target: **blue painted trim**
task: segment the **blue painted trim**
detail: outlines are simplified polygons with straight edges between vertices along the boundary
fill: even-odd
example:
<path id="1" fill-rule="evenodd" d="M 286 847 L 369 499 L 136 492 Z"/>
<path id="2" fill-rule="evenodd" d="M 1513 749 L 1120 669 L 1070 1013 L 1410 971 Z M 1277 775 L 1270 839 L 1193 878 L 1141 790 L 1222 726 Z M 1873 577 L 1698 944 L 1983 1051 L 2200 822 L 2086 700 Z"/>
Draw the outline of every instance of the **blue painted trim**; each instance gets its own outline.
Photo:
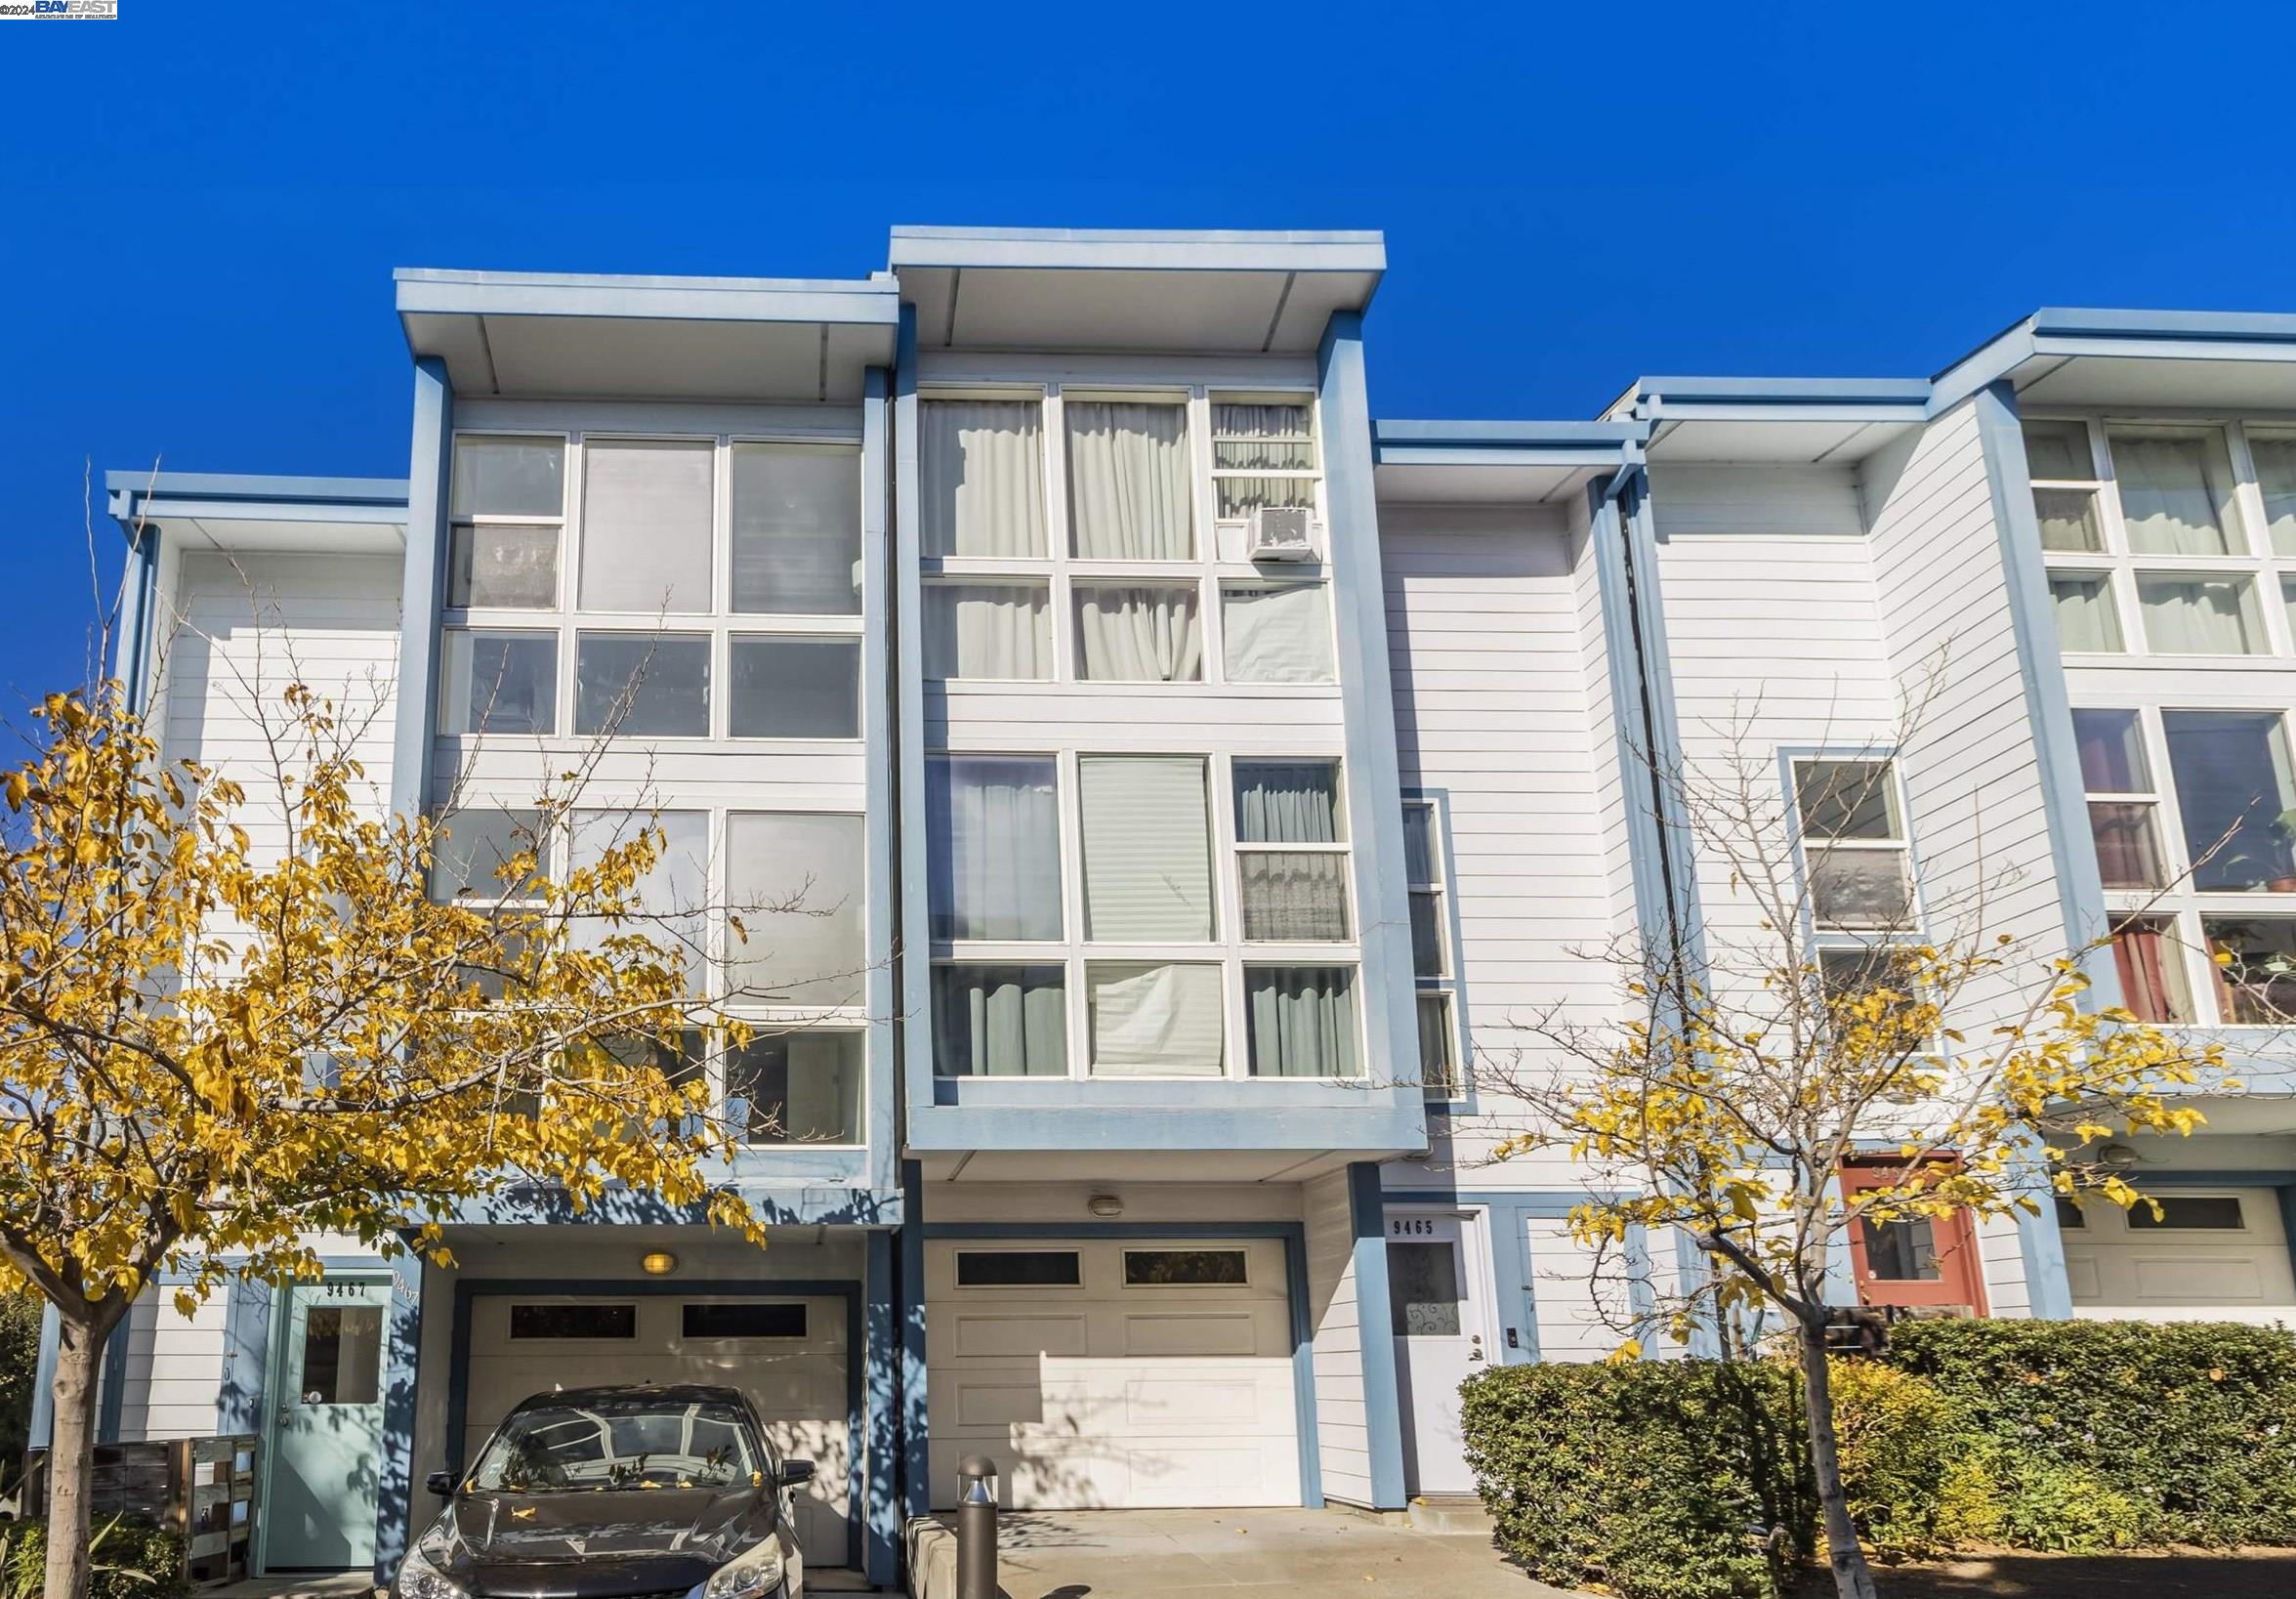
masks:
<path id="1" fill-rule="evenodd" d="M 708 1296 L 761 1298 L 841 1298 L 846 1305 L 848 1400 L 848 1565 L 860 1570 L 863 1559 L 863 1522 L 868 1505 L 862 1446 L 869 1437 L 864 1382 L 866 1324 L 862 1285 L 849 1281 L 819 1280 L 515 1279 L 466 1279 L 455 1283 L 443 1452 L 445 1469 L 459 1476 L 467 1466 L 461 1455 L 467 1421 L 472 1302 L 478 1296 L 504 1295 L 628 1297 Z"/>
<path id="2" fill-rule="evenodd" d="M 2279 1185 L 2276 1189 L 2279 1215 L 2283 1229 L 2283 1240 L 2290 1258 L 2292 1272 L 2296 1272 L 2296 1182 Z"/>
<path id="3" fill-rule="evenodd" d="M 107 1337 L 102 1356 L 100 1401 L 95 1440 L 100 1443 L 117 1443 L 122 1441 L 125 1394 L 127 1380 L 130 1328 L 135 1313 L 135 1305 L 132 1301 L 129 1308 Z"/>
<path id="4" fill-rule="evenodd" d="M 382 1446 L 377 1465 L 379 1474 L 373 1577 L 378 1585 L 389 1582 L 414 1535 L 413 1466 L 423 1323 L 423 1277 L 427 1266 L 418 1256 L 391 1262 L 390 1344 L 385 1385 Z M 279 1295 L 282 1311 L 287 1296 Z"/>
<path id="5" fill-rule="evenodd" d="M 886 1588 L 898 1582 L 902 1530 L 898 1462 L 899 1353 L 895 1334 L 894 1260 L 895 1239 L 885 1231 L 873 1231 L 866 1236 L 866 1305 L 859 1353 L 849 1356 L 849 1366 L 865 1371 L 865 1456 L 867 1463 L 865 1494 L 856 1497 L 852 1521 L 863 1536 L 862 1571 L 870 1582 Z M 862 1453 L 863 1435 L 856 1431 L 848 1450 L 857 1456 Z"/>
<path id="6" fill-rule="evenodd" d="M 864 791 L 867 953 L 865 987 L 868 1103 L 866 1108 L 867 1186 L 885 1191 L 898 1182 L 900 1085 L 896 957 L 899 945 L 897 906 L 898 815 L 896 802 L 892 615 L 889 600 L 888 499 L 891 372 L 873 366 L 864 373 L 861 462 L 862 610 L 862 727 L 865 748 Z"/>
<path id="7" fill-rule="evenodd" d="M 1303 1504 L 1312 1507 L 1323 1504 L 1314 1366 L 1314 1348 L 1304 1225 L 1299 1222 L 1171 1223 L 1096 1221 L 1088 1222 L 957 1222 L 913 1224 L 903 1229 L 903 1244 L 913 1248 L 919 1365 L 923 1364 L 923 1244 L 926 1240 L 1000 1240 L 1106 1241 L 1130 1239 L 1229 1241 L 1272 1239 L 1283 1241 L 1292 1338 L 1294 1383 Z M 909 1440 L 911 1483 L 912 1515 L 925 1514 L 930 1507 L 926 1444 L 922 1422 L 924 1404 L 920 1389 Z M 1393 1406 L 1395 1363 L 1390 1342 L 1386 1366 L 1391 1403 L 1387 1437 L 1399 1452 L 1399 1432 Z M 1375 1218 L 1372 1232 L 1380 1244 L 1378 1304 L 1386 1304 L 1384 1240 Z M 1367 1346 L 1363 1355 L 1368 1395 L 1371 1356 Z M 1354 1169 L 1371 1170 L 1376 1184 L 1377 1166 L 1361 1162 Z M 1362 1304 L 1363 1279 L 1357 1275 L 1358 1305 Z M 1376 1456 L 1379 1435 L 1375 1426 L 1370 1432 Z M 1397 1452 L 1397 1483 L 1400 1481 L 1399 1456 Z"/>
<path id="8" fill-rule="evenodd" d="M 27 1430 L 27 1448 L 48 1449 L 53 1441 L 54 1403 L 53 1394 L 60 1340 L 60 1320 L 55 1305 L 43 1301 L 40 1332 L 37 1349 L 34 1382 Z"/>
<path id="9" fill-rule="evenodd" d="M 111 647 L 110 673 L 123 683 L 127 707 L 140 712 L 148 697 L 153 609 L 162 530 L 155 525 L 137 526 L 133 516 L 125 524 L 130 529 L 131 546 L 123 577 Z"/>
<path id="10" fill-rule="evenodd" d="M 923 1178 L 920 1163 L 906 1159 L 902 1164 L 904 1213 L 912 1219 L 898 1234 L 901 1406 L 899 1415 L 900 1507 L 905 1522 L 930 1514 L 928 1325 L 925 1291 Z"/>
<path id="11" fill-rule="evenodd" d="M 894 725 L 898 798 L 896 821 L 900 891 L 898 925 L 904 930 L 929 928 L 927 837 L 922 822 L 927 814 L 922 660 L 921 494 L 916 308 L 901 307 L 893 392 L 894 462 L 894 650 L 899 668 Z M 900 1070 L 908 1117 L 904 1141 L 914 1147 L 920 1121 L 927 1119 L 935 1101 L 930 1016 L 930 961 L 907 957 L 905 938 L 898 981 L 903 1048 Z M 908 1290 L 922 1301 L 920 1283 Z"/>
<path id="12" fill-rule="evenodd" d="M 2296 344 L 2296 314 L 2192 311 L 2145 311 L 2043 307 L 2029 318 L 2029 325 L 2037 337 L 2107 337 L 2128 339 Z"/>
<path id="13" fill-rule="evenodd" d="M 403 565 L 397 717 L 392 778 L 393 811 L 403 816 L 417 816 L 429 808 L 438 696 L 438 618 L 443 598 L 448 537 L 448 476 L 451 471 L 453 395 L 443 359 L 426 357 L 416 359 L 406 543 Z"/>
<path id="14" fill-rule="evenodd" d="M 1374 445 L 1421 445 L 1524 447 L 1551 445 L 1610 445 L 1608 459 L 1623 465 L 1620 444 L 1646 442 L 1651 429 L 1638 419 L 1584 420 L 1487 420 L 1374 419 L 1371 424 Z"/>
<path id="15" fill-rule="evenodd" d="M 1349 1167 L 1357 1328 L 1363 1385 L 1371 1509 L 1400 1509 L 1405 1503 L 1398 1368 L 1393 1335 L 1382 1182 L 1378 1164 L 1358 1161 Z"/>
<path id="16" fill-rule="evenodd" d="M 234 1277 L 227 1291 L 224 1364 L 218 1397 L 216 1431 L 223 1436 L 260 1433 L 263 1428 L 271 1338 L 270 1334 L 273 1296 L 271 1283 Z"/>
<path id="17" fill-rule="evenodd" d="M 1328 536 L 1337 613 L 1350 831 L 1358 898 L 1367 1071 L 1375 1084 L 1382 1053 L 1390 1064 L 1388 1084 L 1352 1090 L 1385 1113 L 1379 1119 L 1399 1123 L 1398 1151 L 1425 1148 L 1425 1101 L 1418 1081 L 1415 992 L 1400 807 L 1399 762 L 1389 656 L 1386 608 L 1360 312 L 1340 312 L 1330 316 L 1317 354 L 1317 392 L 1323 442 Z M 1332 1148 L 1362 1148 L 1335 1139 Z"/>

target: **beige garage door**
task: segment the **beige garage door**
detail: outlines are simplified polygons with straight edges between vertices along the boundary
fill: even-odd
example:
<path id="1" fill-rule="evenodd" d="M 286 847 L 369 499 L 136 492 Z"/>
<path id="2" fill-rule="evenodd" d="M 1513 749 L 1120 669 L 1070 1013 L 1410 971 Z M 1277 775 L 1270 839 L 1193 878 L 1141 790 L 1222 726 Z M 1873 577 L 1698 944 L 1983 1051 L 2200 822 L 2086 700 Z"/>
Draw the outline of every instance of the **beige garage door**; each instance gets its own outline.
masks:
<path id="1" fill-rule="evenodd" d="M 635 1382 L 721 1384 L 748 1394 L 777 1447 L 787 1455 L 814 1459 L 819 1470 L 797 1505 L 809 1567 L 844 1566 L 848 1559 L 849 1441 L 847 1314 L 843 1299 L 640 1296 L 481 1295 L 472 1301 L 463 1460 L 468 1466 L 504 1414 L 522 1399 L 559 1389 Z"/>
<path id="2" fill-rule="evenodd" d="M 933 1496 L 938 1507 L 955 1503 L 957 1462 L 968 1453 L 987 1453 L 1000 1465 L 1002 1502 L 1020 1508 L 1297 1505 L 1301 1493 L 1292 1341 L 1283 1244 L 1275 1240 L 1148 1241 L 935 1241 L 928 1249 L 929 1430 Z"/>
<path id="3" fill-rule="evenodd" d="M 2138 1213 L 2123 1213 L 2117 1205 L 2093 1198 L 2063 1217 L 2062 1236 L 2074 1313 L 2080 1317 L 2153 1320 L 2217 1320 L 2264 1323 L 2296 1319 L 2296 1284 L 2276 1193 L 2270 1189 L 2170 1190 L 2152 1192 L 2165 1212 L 2157 1221 L 2141 1205 Z"/>

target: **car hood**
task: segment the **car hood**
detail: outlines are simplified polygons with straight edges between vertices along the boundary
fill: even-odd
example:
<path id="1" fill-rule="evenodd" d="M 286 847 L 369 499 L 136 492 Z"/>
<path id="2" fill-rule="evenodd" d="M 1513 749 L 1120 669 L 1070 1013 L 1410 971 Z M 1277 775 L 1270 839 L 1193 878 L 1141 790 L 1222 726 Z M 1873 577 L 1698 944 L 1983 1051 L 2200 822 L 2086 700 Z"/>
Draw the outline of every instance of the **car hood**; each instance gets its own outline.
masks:
<path id="1" fill-rule="evenodd" d="M 456 1497 L 422 1542 L 423 1552 L 441 1572 L 477 1595 L 526 1595 L 531 1599 L 606 1599 L 610 1596 L 679 1592 L 704 1579 L 716 1568 L 773 1533 L 776 1494 L 745 1484 L 735 1490 L 667 1489 L 524 1494 L 469 1493 Z"/>

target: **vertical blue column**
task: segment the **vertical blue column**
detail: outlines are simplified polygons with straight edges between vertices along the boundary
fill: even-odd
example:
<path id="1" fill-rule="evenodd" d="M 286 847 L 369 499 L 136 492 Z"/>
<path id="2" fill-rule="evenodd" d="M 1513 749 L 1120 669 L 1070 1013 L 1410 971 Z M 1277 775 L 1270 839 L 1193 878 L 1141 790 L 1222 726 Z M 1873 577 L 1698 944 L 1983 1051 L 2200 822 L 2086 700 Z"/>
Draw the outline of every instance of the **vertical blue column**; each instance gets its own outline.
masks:
<path id="1" fill-rule="evenodd" d="M 393 809 L 402 815 L 418 814 L 429 806 L 438 685 L 438 617 L 442 597 L 448 535 L 448 479 L 451 471 L 452 396 L 443 360 L 423 357 L 415 361 L 414 410 L 409 471 L 408 518 L 402 582 L 399 662 L 392 782 Z"/>
<path id="2" fill-rule="evenodd" d="M 921 824 L 925 805 L 924 698 L 921 657 L 920 473 L 917 330 L 913 306 L 900 308 L 893 396 L 894 521 L 894 661 L 898 672 L 893 736 L 896 746 L 898 800 L 893 843 L 898 855 L 900 888 L 898 911 L 901 932 L 921 938 L 929 923 Z M 899 994 L 903 1046 L 899 1076 L 910 1108 L 930 1107 L 934 1088 L 929 1026 L 929 962 L 904 958 L 900 963 Z M 904 1238 L 918 1219 L 914 1209 L 904 1209 Z M 907 1283 L 903 1289 L 912 1299 L 922 1295 L 917 1283 Z"/>
<path id="3" fill-rule="evenodd" d="M 423 1321 L 422 1282 L 426 1267 L 420 1257 L 408 1256 L 391 1262 L 390 1338 L 385 1377 L 382 1450 L 377 1464 L 379 1478 L 373 1576 L 378 1586 L 390 1581 L 412 1535 L 412 1472 Z"/>
<path id="4" fill-rule="evenodd" d="M 903 1207 L 899 1241 L 899 1328 L 901 1348 L 900 1424 L 902 1455 L 903 1516 L 911 1520 L 928 1515 L 931 1509 L 928 1412 L 928 1364 L 925 1290 L 924 1227 L 921 1166 L 911 1159 L 902 1165 Z"/>
<path id="5" fill-rule="evenodd" d="M 1400 791 L 1360 312 L 1334 313 L 1320 341 L 1317 373 L 1329 526 L 1326 530 L 1338 616 L 1337 656 L 1342 687 L 1350 831 L 1359 904 L 1367 1055 L 1372 1081 L 1396 1092 L 1395 1110 L 1409 1115 L 1415 1135 L 1424 1132 L 1425 1103 L 1419 1087 L 1416 998 L 1403 850 Z"/>
<path id="6" fill-rule="evenodd" d="M 894 1235 L 882 1229 L 866 1234 L 867 1265 L 864 1324 L 866 1354 L 866 1446 L 864 1575 L 872 1584 L 889 1587 L 896 1583 L 903 1514 L 898 1492 L 899 1468 L 896 1439 L 901 1352 L 894 1324 Z"/>
<path id="7" fill-rule="evenodd" d="M 868 1187 L 883 1192 L 898 1183 L 900 1071 L 898 951 L 899 947 L 897 897 L 902 877 L 897 854 L 900 832 L 895 794 L 895 763 L 900 732 L 894 723 L 895 659 L 891 630 L 888 491 L 890 476 L 890 372 L 875 366 L 864 374 L 861 467 L 862 604 L 862 727 L 865 753 L 864 805 L 866 836 L 867 1016 L 868 1105 Z"/>
<path id="8" fill-rule="evenodd" d="M 41 1327 L 37 1351 L 34 1387 L 31 1399 L 27 1435 L 27 1448 L 44 1449 L 51 1447 L 53 1436 L 53 1387 L 59 1352 L 60 1321 L 55 1306 L 43 1302 Z"/>
<path id="9" fill-rule="evenodd" d="M 1378 1164 L 1364 1160 L 1349 1167 L 1352 1217 L 1354 1225 L 1354 1265 L 1372 1509 L 1401 1509 L 1405 1504 L 1398 1371 L 1392 1325 L 1382 1186 Z"/>
<path id="10" fill-rule="evenodd" d="M 136 1307 L 132 1304 L 106 1340 L 102 1359 L 99 1409 L 96 1437 L 99 1443 L 116 1443 L 121 1441 L 128 1364 L 130 1326 Z"/>
<path id="11" fill-rule="evenodd" d="M 141 709 L 148 690 L 151 604 L 155 588 L 160 530 L 154 524 L 130 532 L 134 539 L 123 577 L 112 647 L 111 674 L 124 684 L 128 706 Z M 132 509 L 136 500 L 131 490 L 128 501 Z"/>

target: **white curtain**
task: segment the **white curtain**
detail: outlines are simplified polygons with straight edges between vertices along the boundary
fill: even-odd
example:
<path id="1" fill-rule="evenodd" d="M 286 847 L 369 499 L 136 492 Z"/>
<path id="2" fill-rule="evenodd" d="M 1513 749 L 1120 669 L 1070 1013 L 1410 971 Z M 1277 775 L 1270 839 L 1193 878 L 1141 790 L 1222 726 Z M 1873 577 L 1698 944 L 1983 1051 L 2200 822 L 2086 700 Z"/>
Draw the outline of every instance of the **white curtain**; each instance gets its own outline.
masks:
<path id="1" fill-rule="evenodd" d="M 1082 559 L 1185 560 L 1192 557 L 1192 488 L 1186 407 L 1178 404 L 1076 401 L 1065 403 L 1073 552 Z"/>
<path id="2" fill-rule="evenodd" d="M 1256 1076 L 1315 1077 L 1352 1077 L 1358 1073 L 1352 969 L 1348 967 L 1253 969 L 1247 973 L 1246 1013 L 1251 1072 Z"/>
<path id="3" fill-rule="evenodd" d="M 926 585 L 926 677 L 939 679 L 1045 680 L 1052 676 L 1047 586 L 1027 583 L 934 583 Z"/>
<path id="4" fill-rule="evenodd" d="M 2131 550 L 2141 554 L 2214 555 L 2230 552 L 2225 516 L 2230 487 L 2211 459 L 2211 441 L 2201 437 L 2116 435 L 2109 441 Z"/>
<path id="5" fill-rule="evenodd" d="M 1041 405 L 1035 401 L 926 400 L 920 404 L 920 449 L 923 480 L 922 545 L 926 556 L 989 557 L 1041 557 L 1047 554 L 1041 450 Z"/>
<path id="6" fill-rule="evenodd" d="M 2026 452 L 2028 478 L 2037 481 L 2084 481 L 2094 479 L 2095 471 L 2085 423 L 2066 421 L 2027 421 L 2023 430 Z"/>
<path id="7" fill-rule="evenodd" d="M 1093 1074 L 1219 1076 L 1223 1074 L 1222 967 L 1210 964 L 1145 965 L 1095 963 L 1087 971 Z"/>
<path id="8" fill-rule="evenodd" d="M 2250 444 L 2264 500 L 2274 552 L 2283 556 L 2296 556 L 2296 438 L 2260 437 L 2250 434 Z"/>
<path id="9" fill-rule="evenodd" d="M 1059 1077 L 1067 1075 L 1065 992 L 1062 965 L 954 965 L 934 967 L 935 999 L 933 1021 L 936 1073 L 944 1076 L 1011 1075 Z"/>
<path id="10" fill-rule="evenodd" d="M 1047 941 L 1062 937 L 1060 829 L 1054 761 L 1045 758 L 952 757 L 934 760 L 928 770 L 931 928 L 935 940 Z"/>
<path id="11" fill-rule="evenodd" d="M 2140 576 L 2139 591 L 2148 647 L 2156 653 L 2242 654 L 2258 652 L 2258 630 L 2247 581 L 2237 578 L 2167 577 Z"/>
<path id="12" fill-rule="evenodd" d="M 860 1002 L 865 956 L 863 821 L 857 815 L 762 813 L 731 815 L 728 820 L 727 909 L 743 922 L 746 939 L 729 933 L 726 960 L 728 986 L 751 998 L 797 1004 L 849 1005 Z"/>
<path id="13" fill-rule="evenodd" d="M 1223 588 L 1224 652 L 1227 678 L 1232 682 L 1329 683 L 1334 680 L 1332 628 L 1326 586 L 1320 583 L 1234 584 Z"/>
<path id="14" fill-rule="evenodd" d="M 2109 579 L 2102 575 L 2091 577 L 2060 574 L 2050 578 L 2061 649 L 2069 652 L 2119 652 L 2123 646 Z"/>
<path id="15" fill-rule="evenodd" d="M 587 610 L 706 612 L 714 608 L 712 589 L 715 450 L 709 443 L 627 441 L 595 442 L 585 445 L 579 604 Z"/>
<path id="16" fill-rule="evenodd" d="M 1209 825 L 1203 759 L 1184 756 L 1086 757 L 1079 762 L 1087 937 L 1098 942 L 1204 943 L 1213 937 Z"/>
<path id="17" fill-rule="evenodd" d="M 1079 676 L 1087 681 L 1193 682 L 1201 677 L 1201 636 L 1196 586 L 1128 586 L 1079 584 L 1075 589 Z"/>
<path id="18" fill-rule="evenodd" d="M 1324 844 L 1340 842 L 1345 835 L 1338 800 L 1338 762 L 1329 760 L 1278 761 L 1238 761 L 1234 763 L 1237 840 L 1243 843 Z"/>
<path id="19" fill-rule="evenodd" d="M 1246 940 L 1277 942 L 1344 942 L 1350 937 L 1346 886 L 1348 855 L 1336 852 L 1244 852 L 1239 855 L 1241 905 Z"/>

